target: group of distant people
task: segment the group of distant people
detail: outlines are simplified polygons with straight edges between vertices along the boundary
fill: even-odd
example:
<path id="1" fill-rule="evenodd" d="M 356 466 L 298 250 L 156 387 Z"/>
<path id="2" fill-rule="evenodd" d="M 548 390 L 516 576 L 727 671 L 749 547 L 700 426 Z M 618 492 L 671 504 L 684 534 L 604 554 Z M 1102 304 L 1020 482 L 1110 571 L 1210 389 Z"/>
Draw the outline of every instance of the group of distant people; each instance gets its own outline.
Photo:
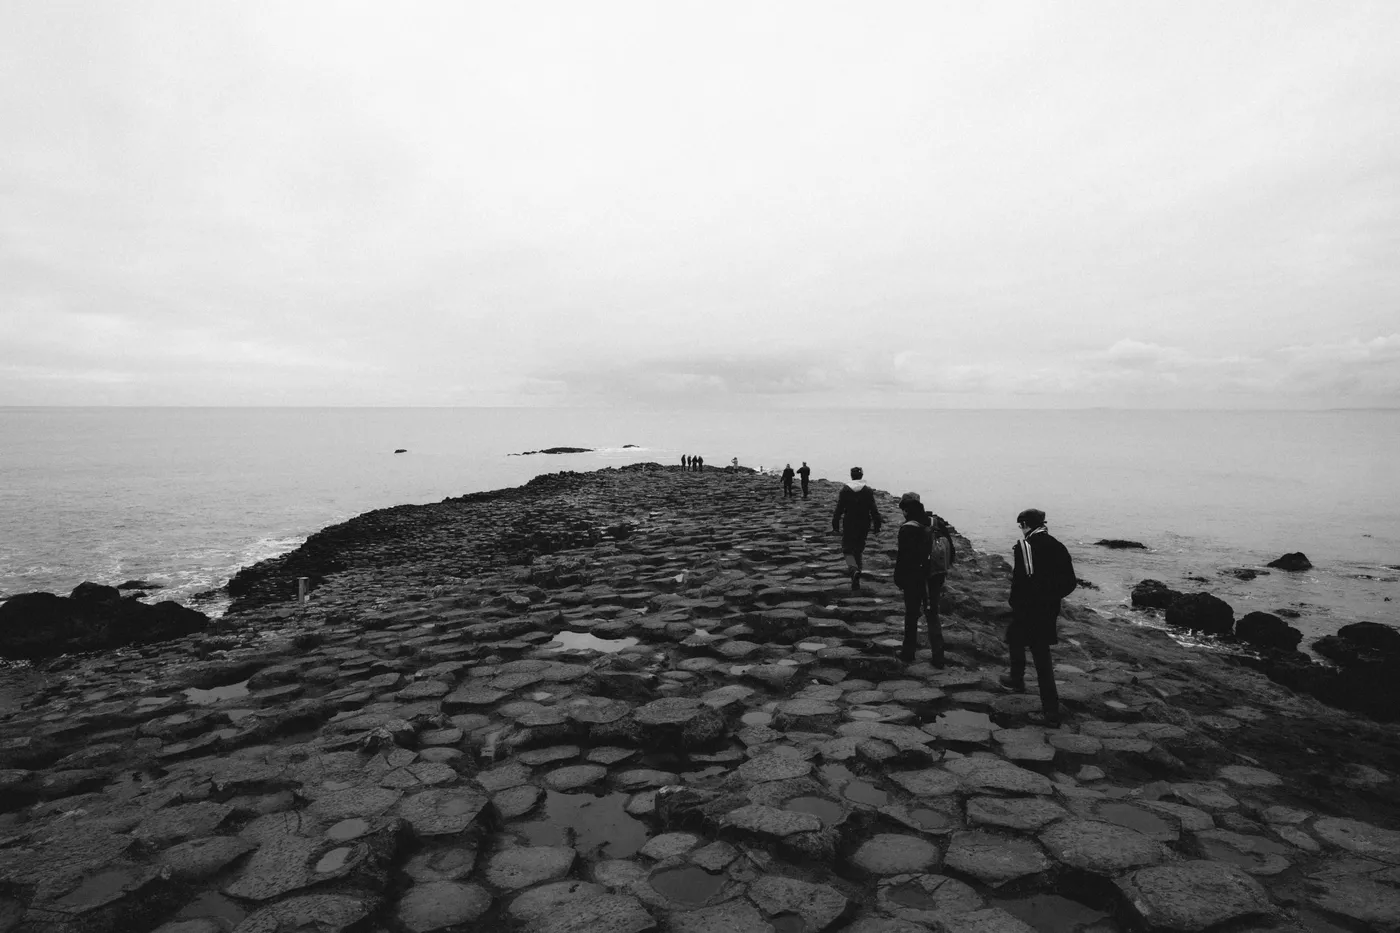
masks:
<path id="1" fill-rule="evenodd" d="M 1013 615 L 1004 636 L 1009 650 L 1009 673 L 999 678 L 1002 685 L 1018 693 L 1025 690 L 1026 652 L 1030 654 L 1036 672 L 1042 710 L 1033 720 L 1057 728 L 1060 724 L 1059 704 L 1050 647 L 1058 642 L 1057 625 L 1062 600 L 1078 586 L 1072 560 L 1065 546 L 1049 534 L 1044 511 L 1026 508 L 1016 516 L 1020 537 L 1013 546 L 1013 573 L 1009 600 Z M 939 602 L 949 570 L 958 558 L 947 522 L 926 510 L 917 492 L 906 492 L 898 501 L 904 520 L 900 525 L 893 581 L 904 593 L 904 636 L 900 656 L 905 665 L 913 663 L 919 642 L 918 622 L 921 615 L 926 618 L 932 665 L 940 669 L 946 665 Z M 863 555 L 868 534 L 880 532 L 883 522 L 873 491 L 864 481 L 862 467 L 851 467 L 849 480 L 839 493 L 832 521 L 833 532 L 841 535 L 841 546 L 854 592 L 860 592 Z M 784 487 L 790 487 L 790 465 L 784 472 Z"/>
<path id="2" fill-rule="evenodd" d="M 793 484 L 795 477 L 800 477 L 801 492 L 804 499 L 809 498 L 809 486 L 811 471 L 805 460 L 799 469 L 795 471 L 788 462 L 781 474 L 781 481 L 785 498 L 794 498 Z"/>
<path id="3" fill-rule="evenodd" d="M 681 464 L 687 471 L 699 471 L 703 470 L 704 460 L 703 456 L 697 455 L 683 455 L 681 458 Z"/>

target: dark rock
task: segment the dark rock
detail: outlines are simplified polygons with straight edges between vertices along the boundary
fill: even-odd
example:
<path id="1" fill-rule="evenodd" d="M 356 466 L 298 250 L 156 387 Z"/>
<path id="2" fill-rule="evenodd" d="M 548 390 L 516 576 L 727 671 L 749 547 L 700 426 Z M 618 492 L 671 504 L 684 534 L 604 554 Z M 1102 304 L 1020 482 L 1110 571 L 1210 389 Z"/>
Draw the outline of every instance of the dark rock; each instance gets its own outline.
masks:
<path id="1" fill-rule="evenodd" d="M 1273 561 L 1269 562 L 1266 566 L 1277 569 L 1296 572 L 1309 570 L 1314 566 L 1302 552 L 1290 552 Z"/>
<path id="2" fill-rule="evenodd" d="M 49 593 L 19 594 L 0 604 L 0 656 L 16 659 L 46 658 L 68 653 L 94 651 L 167 640 L 203 630 L 210 624 L 207 615 L 170 601 L 147 605 L 134 599 L 122 599 L 117 588 L 83 582 L 66 598 Z"/>
<path id="3" fill-rule="evenodd" d="M 1261 575 L 1268 575 L 1268 571 L 1262 571 L 1250 568 L 1232 568 L 1220 571 L 1222 575 L 1231 576 L 1242 581 L 1248 582 L 1256 578 Z"/>
<path id="4" fill-rule="evenodd" d="M 1301 632 L 1288 624 L 1276 615 L 1255 611 L 1245 615 L 1236 623 L 1235 630 L 1236 636 L 1256 647 L 1294 651 L 1303 638 Z"/>
<path id="5" fill-rule="evenodd" d="M 407 452 L 407 450 L 402 448 L 401 448 L 393 450 L 395 454 L 399 454 Z"/>
<path id="6" fill-rule="evenodd" d="M 1233 609 L 1224 601 L 1208 593 L 1181 594 L 1171 602 L 1166 611 L 1166 621 L 1169 625 L 1215 635 L 1232 635 L 1234 624 Z"/>
<path id="7" fill-rule="evenodd" d="M 143 580 L 127 580 L 117 585 L 116 589 L 121 590 L 150 590 L 163 588 L 163 585 L 148 582 Z"/>
<path id="8" fill-rule="evenodd" d="M 1090 581 L 1085 580 L 1081 578 L 1077 578 L 1076 580 L 1078 587 L 1090 590 L 1099 590 L 1100 588 L 1098 585 Z"/>
<path id="9" fill-rule="evenodd" d="M 1381 659 L 1400 660 L 1400 630 L 1393 626 L 1370 622 L 1360 622 L 1344 626 L 1337 632 L 1337 636 L 1362 648 L 1379 654 Z"/>
<path id="10" fill-rule="evenodd" d="M 1147 579 L 1138 583 L 1133 589 L 1131 595 L 1131 603 L 1135 608 L 1156 609 L 1166 610 L 1175 599 L 1183 594 L 1170 588 L 1163 582 L 1152 579 Z"/>
<path id="11" fill-rule="evenodd" d="M 1102 539 L 1094 543 L 1098 546 L 1101 546 L 1112 549 L 1147 549 L 1146 545 L 1142 543 L 1134 541 L 1121 539 Z"/>

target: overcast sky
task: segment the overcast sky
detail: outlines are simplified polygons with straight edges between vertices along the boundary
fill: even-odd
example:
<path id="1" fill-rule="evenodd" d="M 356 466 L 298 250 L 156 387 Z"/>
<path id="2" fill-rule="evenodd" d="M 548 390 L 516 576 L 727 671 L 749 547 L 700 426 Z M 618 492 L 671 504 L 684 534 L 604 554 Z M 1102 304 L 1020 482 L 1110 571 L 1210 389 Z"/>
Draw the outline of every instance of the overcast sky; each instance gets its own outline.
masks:
<path id="1" fill-rule="evenodd" d="M 431 405 L 675 404 L 1318 407 L 1400 403 L 1400 2 L 662 3 L 61 2 L 13 0 L 0 5 L 0 404 Z"/>

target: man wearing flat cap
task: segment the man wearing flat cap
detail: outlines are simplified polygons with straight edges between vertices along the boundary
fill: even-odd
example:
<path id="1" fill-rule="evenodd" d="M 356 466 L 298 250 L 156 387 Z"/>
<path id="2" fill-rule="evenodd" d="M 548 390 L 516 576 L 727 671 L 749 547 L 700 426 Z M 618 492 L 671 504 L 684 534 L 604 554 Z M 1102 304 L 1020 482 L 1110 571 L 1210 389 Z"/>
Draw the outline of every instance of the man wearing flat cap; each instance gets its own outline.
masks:
<path id="1" fill-rule="evenodd" d="M 1076 588 L 1077 583 L 1070 555 L 1064 545 L 1048 533 L 1044 511 L 1027 508 L 1016 517 L 1021 537 L 1013 546 L 1014 562 L 1010 596 L 1012 619 L 1005 635 L 1011 657 L 1009 674 L 1000 678 L 1002 684 L 1017 692 L 1025 692 L 1025 653 L 1029 650 L 1035 667 L 1042 709 L 1040 717 L 1032 716 L 1032 720 L 1053 727 L 1060 726 L 1059 706 L 1050 647 L 1058 642 L 1057 622 L 1062 600 Z"/>

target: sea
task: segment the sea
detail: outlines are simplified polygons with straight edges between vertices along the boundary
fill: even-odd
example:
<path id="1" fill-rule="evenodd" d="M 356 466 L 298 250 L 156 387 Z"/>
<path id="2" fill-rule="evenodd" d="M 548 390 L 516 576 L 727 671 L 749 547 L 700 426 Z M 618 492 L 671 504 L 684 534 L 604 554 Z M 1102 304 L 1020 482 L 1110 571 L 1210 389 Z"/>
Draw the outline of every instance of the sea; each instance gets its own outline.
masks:
<path id="1" fill-rule="evenodd" d="M 808 462 L 815 478 L 846 479 L 850 466 L 861 465 L 869 484 L 897 495 L 912 490 L 983 550 L 1010 554 L 1018 511 L 1032 506 L 1046 511 L 1052 532 L 1069 545 L 1080 577 L 1095 585 L 1078 596 L 1108 616 L 1161 624 L 1127 607 L 1131 586 L 1148 577 L 1182 590 L 1213 592 L 1243 613 L 1292 609 L 1307 642 L 1353 621 L 1396 623 L 1400 601 L 1400 507 L 1395 466 L 1400 460 L 1400 411 L 876 410 L 781 408 L 711 410 L 482 408 L 8 408 L 0 410 L 0 598 L 28 591 L 68 592 L 81 581 L 115 584 L 136 578 L 161 586 L 151 596 L 185 602 L 224 583 L 240 567 L 291 550 L 318 529 L 368 510 L 517 485 L 543 472 L 593 470 L 644 461 L 679 464 L 682 455 L 702 455 L 709 466 L 740 465 L 771 471 Z M 1264 572 L 1267 561 L 1299 550 L 1315 565 L 1303 573 Z M 1109 550 L 1094 542 L 1116 538 L 1142 542 L 1144 550 Z M 587 454 L 520 454 L 557 445 L 592 448 Z M 217 615 L 227 602 L 205 598 L 198 607 Z M 1227 572 L 1245 567 L 1262 571 L 1247 582 Z"/>

